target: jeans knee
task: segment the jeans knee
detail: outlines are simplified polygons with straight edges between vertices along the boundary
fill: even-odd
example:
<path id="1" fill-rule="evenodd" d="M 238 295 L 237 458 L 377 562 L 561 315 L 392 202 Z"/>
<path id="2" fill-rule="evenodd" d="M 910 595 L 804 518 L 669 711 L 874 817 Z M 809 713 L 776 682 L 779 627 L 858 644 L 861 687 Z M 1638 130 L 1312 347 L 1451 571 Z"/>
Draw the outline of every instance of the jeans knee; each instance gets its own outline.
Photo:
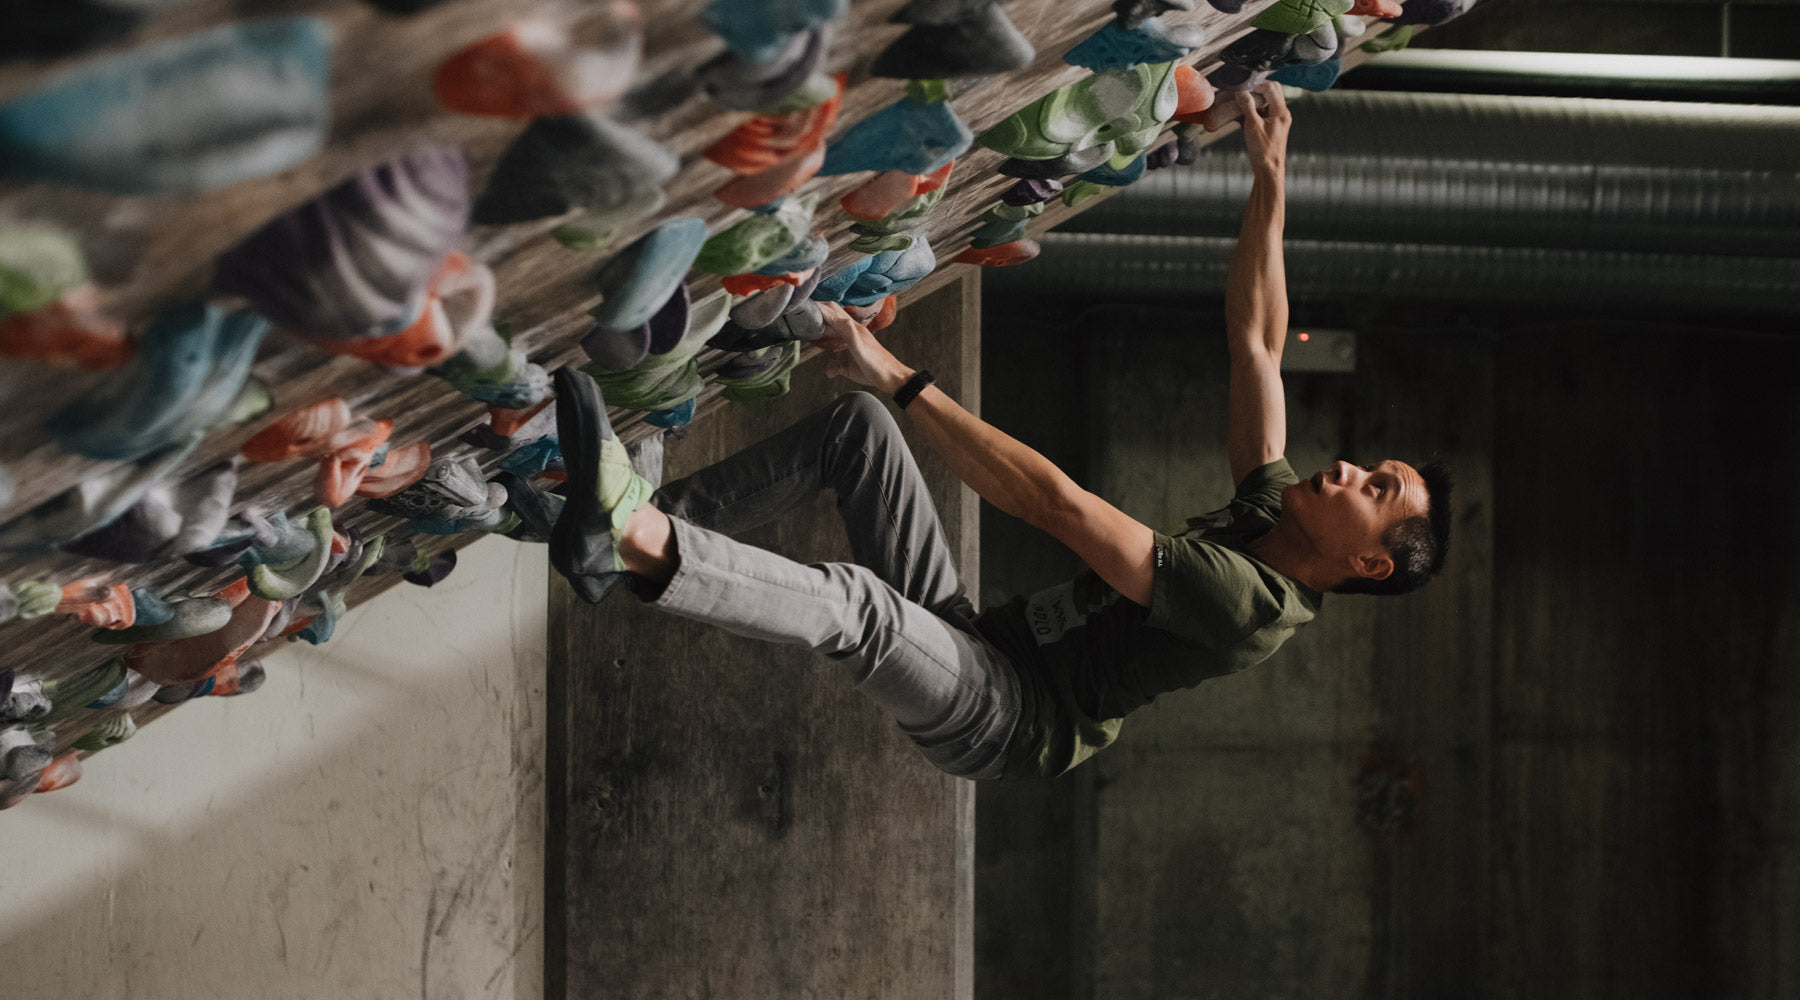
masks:
<path id="1" fill-rule="evenodd" d="M 885 433 L 898 430 L 898 426 L 893 417 L 877 396 L 867 391 L 857 390 L 843 394 L 835 403 L 839 416 L 851 426 L 867 428 Z"/>

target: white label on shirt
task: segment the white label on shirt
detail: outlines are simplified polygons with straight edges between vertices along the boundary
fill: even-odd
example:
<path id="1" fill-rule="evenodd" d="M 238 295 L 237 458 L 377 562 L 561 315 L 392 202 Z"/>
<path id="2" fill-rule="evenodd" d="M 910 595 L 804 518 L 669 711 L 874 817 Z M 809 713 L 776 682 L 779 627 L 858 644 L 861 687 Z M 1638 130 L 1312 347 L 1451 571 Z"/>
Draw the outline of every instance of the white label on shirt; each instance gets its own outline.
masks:
<path id="1" fill-rule="evenodd" d="M 1085 624 L 1086 615 L 1077 609 L 1074 597 L 1074 583 L 1071 581 L 1042 591 L 1030 597 L 1027 606 L 1027 620 L 1037 644 L 1043 646 L 1059 642 L 1068 630 Z"/>

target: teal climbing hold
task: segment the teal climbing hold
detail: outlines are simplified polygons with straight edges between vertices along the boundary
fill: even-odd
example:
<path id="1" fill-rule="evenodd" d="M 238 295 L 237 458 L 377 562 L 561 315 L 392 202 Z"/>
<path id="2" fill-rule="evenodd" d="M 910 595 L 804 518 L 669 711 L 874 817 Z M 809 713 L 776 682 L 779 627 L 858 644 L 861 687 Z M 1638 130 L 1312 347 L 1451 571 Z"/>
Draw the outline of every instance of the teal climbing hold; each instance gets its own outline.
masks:
<path id="1" fill-rule="evenodd" d="M 330 29 L 321 18 L 295 17 L 242 22 L 147 47 L 56 74 L 36 90 L 0 106 L 0 172 L 25 180 L 71 185 L 127 194 L 139 194 L 210 189 L 285 170 L 310 157 L 323 143 L 329 119 Z"/>

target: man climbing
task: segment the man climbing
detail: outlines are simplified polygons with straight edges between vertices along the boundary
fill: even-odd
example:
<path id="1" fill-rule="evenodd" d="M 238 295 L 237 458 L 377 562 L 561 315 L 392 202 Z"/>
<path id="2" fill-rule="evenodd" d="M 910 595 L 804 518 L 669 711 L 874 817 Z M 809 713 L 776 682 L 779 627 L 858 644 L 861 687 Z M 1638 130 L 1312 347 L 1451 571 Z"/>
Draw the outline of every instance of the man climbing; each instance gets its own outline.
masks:
<path id="1" fill-rule="evenodd" d="M 557 374 L 559 426 L 572 491 L 551 543 L 553 562 L 590 601 L 624 578 L 648 604 L 752 638 L 808 646 L 844 663 L 858 689 L 884 707 L 932 763 L 953 776 L 981 778 L 1059 775 L 1115 739 L 1122 717 L 1158 695 L 1260 662 L 1317 613 L 1324 592 L 1401 593 L 1423 584 L 1440 567 L 1448 544 L 1449 480 L 1442 470 L 1389 460 L 1364 468 L 1341 462 L 1302 481 L 1284 459 L 1286 428 L 1280 361 L 1288 319 L 1283 261 L 1284 161 L 1290 117 L 1278 87 L 1266 86 L 1267 110 L 1238 95 L 1254 182 L 1228 280 L 1226 314 L 1231 357 L 1227 451 L 1237 491 L 1229 506 L 1173 537 L 1154 531 L 1079 486 L 1041 455 L 966 411 L 839 309 L 827 306 L 829 373 L 889 395 L 962 481 L 995 507 L 1042 529 L 1073 550 L 1090 567 L 1073 581 L 977 615 L 961 588 L 927 490 L 892 416 L 870 393 L 852 393 L 784 432 L 651 495 L 606 424 L 604 404 L 590 379 L 569 370 Z M 826 488 L 834 489 L 855 562 L 806 566 L 727 537 L 778 515 Z"/>

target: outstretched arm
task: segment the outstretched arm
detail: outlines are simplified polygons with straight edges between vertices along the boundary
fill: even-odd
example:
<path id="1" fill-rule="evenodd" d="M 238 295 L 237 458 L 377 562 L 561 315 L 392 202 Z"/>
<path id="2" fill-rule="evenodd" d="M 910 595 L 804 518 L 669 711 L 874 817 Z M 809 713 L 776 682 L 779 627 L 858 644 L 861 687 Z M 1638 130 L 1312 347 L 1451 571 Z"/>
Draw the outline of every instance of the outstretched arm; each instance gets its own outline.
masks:
<path id="1" fill-rule="evenodd" d="M 1287 334 L 1288 310 L 1282 242 L 1285 213 L 1285 155 L 1291 116 L 1278 84 L 1263 84 L 1268 106 L 1259 110 L 1249 93 L 1236 95 L 1254 181 L 1227 279 L 1226 316 L 1230 361 L 1228 454 L 1233 482 L 1240 482 L 1252 471 L 1285 454 L 1286 416 L 1280 362 Z"/>
<path id="2" fill-rule="evenodd" d="M 1153 534 L 1150 529 L 1080 486 L 1042 455 L 967 411 L 935 386 L 928 386 L 904 411 L 935 451 L 945 459 L 959 479 L 996 508 L 1043 530 L 1071 549 L 1105 581 L 1129 600 L 1147 606 L 1151 599 Z M 833 303 L 821 304 L 829 334 L 816 343 L 831 354 L 827 374 L 846 378 L 892 396 L 916 371 L 898 361 L 868 330 Z"/>

